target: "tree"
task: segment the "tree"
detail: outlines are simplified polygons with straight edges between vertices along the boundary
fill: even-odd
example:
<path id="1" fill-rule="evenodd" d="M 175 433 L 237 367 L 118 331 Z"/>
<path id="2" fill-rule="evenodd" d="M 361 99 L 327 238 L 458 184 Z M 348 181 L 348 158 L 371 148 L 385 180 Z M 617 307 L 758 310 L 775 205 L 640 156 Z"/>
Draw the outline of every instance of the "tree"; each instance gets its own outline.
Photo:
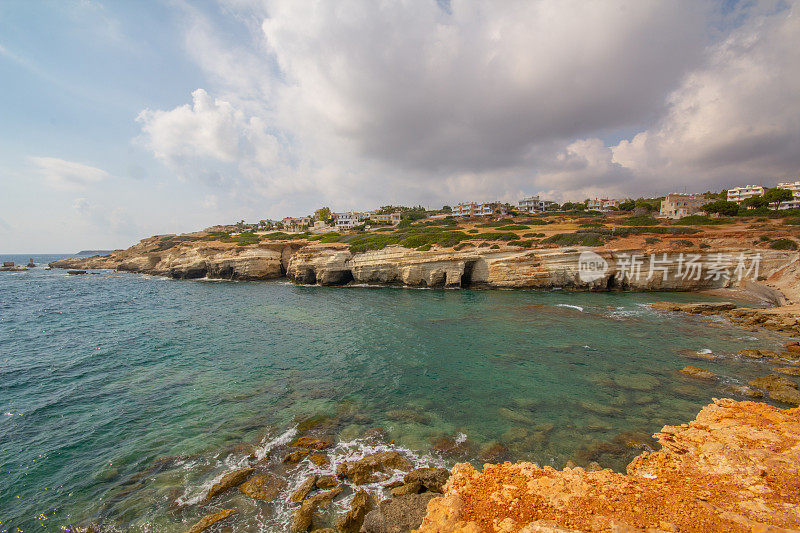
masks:
<path id="1" fill-rule="evenodd" d="M 786 201 L 790 201 L 793 199 L 793 195 L 792 191 L 786 189 L 776 188 L 771 188 L 766 190 L 764 194 L 764 199 L 770 204 L 775 204 L 775 209 L 779 208 L 781 203 Z"/>
<path id="2" fill-rule="evenodd" d="M 331 212 L 330 208 L 326 206 L 316 210 L 314 215 L 317 220 L 328 221 L 331 217 Z"/>
<path id="3" fill-rule="evenodd" d="M 734 202 L 730 202 L 726 200 L 719 200 L 706 204 L 701 209 L 707 213 L 716 213 L 725 216 L 737 216 L 739 209 L 739 205 Z"/>
<path id="4" fill-rule="evenodd" d="M 742 205 L 748 208 L 756 208 L 767 207 L 770 202 L 763 196 L 755 196 L 753 197 L 747 198 L 743 200 Z"/>
<path id="5" fill-rule="evenodd" d="M 451 213 L 452 211 L 452 210 L 451 206 L 447 205 L 444 205 L 442 208 L 442 212 L 447 213 Z"/>
<path id="6" fill-rule="evenodd" d="M 635 201 L 631 200 L 628 201 L 620 203 L 619 208 L 620 211 L 632 211 L 636 206 L 636 205 Z"/>

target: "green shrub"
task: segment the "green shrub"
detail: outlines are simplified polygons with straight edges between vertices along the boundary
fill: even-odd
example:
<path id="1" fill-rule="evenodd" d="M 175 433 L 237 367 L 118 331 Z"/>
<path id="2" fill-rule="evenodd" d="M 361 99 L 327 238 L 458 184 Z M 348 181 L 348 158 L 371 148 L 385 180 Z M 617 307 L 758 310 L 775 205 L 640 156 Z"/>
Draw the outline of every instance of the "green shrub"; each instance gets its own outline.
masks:
<path id="1" fill-rule="evenodd" d="M 473 236 L 473 238 L 487 240 L 492 241 L 501 240 L 508 241 L 515 240 L 519 237 L 514 233 L 504 232 L 489 232 L 485 233 L 481 233 Z"/>
<path id="2" fill-rule="evenodd" d="M 508 242 L 509 245 L 522 247 L 523 248 L 531 248 L 534 241 L 530 240 L 514 240 Z"/>
<path id="3" fill-rule="evenodd" d="M 417 248 L 416 249 L 416 250 L 421 251 L 427 251 L 431 249 L 431 245 L 430 244 L 426 244 Z"/>
<path id="4" fill-rule="evenodd" d="M 599 228 L 604 227 L 604 224 L 597 222 L 587 222 L 579 224 L 579 227 L 584 228 Z"/>
<path id="5" fill-rule="evenodd" d="M 700 243 L 699 246 L 701 249 L 710 248 L 711 246 L 709 244 L 705 243 Z"/>
<path id="6" fill-rule="evenodd" d="M 474 247 L 475 245 L 469 242 L 462 242 L 453 247 L 457 251 L 468 247 Z"/>
<path id="7" fill-rule="evenodd" d="M 796 226 L 800 226 L 800 217 L 792 217 L 784 219 L 783 223 L 786 225 Z"/>
<path id="8" fill-rule="evenodd" d="M 770 248 L 778 250 L 798 250 L 798 244 L 793 240 L 785 238 L 780 238 L 770 243 Z"/>
<path id="9" fill-rule="evenodd" d="M 766 235 L 762 235 L 760 236 L 759 237 L 759 241 L 763 242 L 767 242 L 772 240 L 771 237 L 770 237 Z"/>
<path id="10" fill-rule="evenodd" d="M 678 220 L 681 224 L 700 225 L 716 225 L 731 224 L 734 222 L 732 220 L 719 218 L 713 219 L 703 215 L 692 215 L 684 217 Z"/>
<path id="11" fill-rule="evenodd" d="M 530 229 L 530 226 L 521 224 L 513 224 L 511 225 L 501 226 L 496 228 L 497 230 L 506 231 L 512 231 Z"/>
<path id="12" fill-rule="evenodd" d="M 379 250 L 384 248 L 389 245 L 398 243 L 398 241 L 395 237 L 388 235 L 369 235 L 360 236 L 350 241 L 350 249 L 351 253 L 359 253 L 374 250 Z"/>
<path id="13" fill-rule="evenodd" d="M 529 219 L 523 220 L 519 223 L 529 225 L 546 225 L 551 223 L 551 221 L 541 219 L 537 219 L 533 218 L 535 219 Z"/>
<path id="14" fill-rule="evenodd" d="M 525 238 L 540 238 L 545 237 L 545 234 L 543 233 L 527 233 L 523 234 L 524 239 Z"/>
<path id="15" fill-rule="evenodd" d="M 490 249 L 498 249 L 501 247 L 497 244 L 492 244 L 490 247 Z"/>
<path id="16" fill-rule="evenodd" d="M 479 233 L 479 230 L 477 229 L 471 229 L 466 232 L 472 234 L 476 233 Z"/>
<path id="17" fill-rule="evenodd" d="M 628 226 L 652 226 L 659 225 L 660 221 L 652 217 L 645 215 L 640 216 L 635 216 L 627 218 L 623 223 Z"/>
<path id="18" fill-rule="evenodd" d="M 496 221 L 491 221 L 481 224 L 477 224 L 477 227 L 494 228 L 514 223 L 513 219 L 508 218 L 504 218 Z"/>
<path id="19" fill-rule="evenodd" d="M 694 243 L 692 241 L 684 239 L 679 239 L 671 242 L 674 242 L 672 243 L 681 247 L 689 247 L 693 246 Z"/>
<path id="20" fill-rule="evenodd" d="M 658 242 L 662 242 L 660 241 L 662 240 L 655 237 L 646 237 L 644 240 L 646 244 L 654 244 Z"/>
<path id="21" fill-rule="evenodd" d="M 605 242 L 605 236 L 599 233 L 583 232 L 585 233 L 567 233 L 557 234 L 547 238 L 542 242 L 556 244 L 560 246 L 573 246 L 577 245 L 584 246 L 602 246 Z"/>

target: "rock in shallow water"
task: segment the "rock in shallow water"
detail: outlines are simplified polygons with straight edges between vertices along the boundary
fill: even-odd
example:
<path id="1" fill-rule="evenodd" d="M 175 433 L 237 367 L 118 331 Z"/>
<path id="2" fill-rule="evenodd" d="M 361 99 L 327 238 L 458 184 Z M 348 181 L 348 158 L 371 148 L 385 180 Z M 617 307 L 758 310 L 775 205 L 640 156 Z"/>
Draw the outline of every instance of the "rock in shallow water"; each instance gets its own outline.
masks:
<path id="1" fill-rule="evenodd" d="M 347 514 L 342 517 L 337 523 L 337 528 L 340 533 L 357 533 L 360 531 L 366 515 L 375 508 L 375 502 L 372 497 L 365 490 L 359 490 L 354 496 L 351 503 L 351 507 Z"/>
<path id="2" fill-rule="evenodd" d="M 716 379 L 717 375 L 712 372 L 692 365 L 688 365 L 679 371 L 682 373 L 682 374 L 699 379 L 710 380 Z"/>
<path id="3" fill-rule="evenodd" d="M 204 517 L 190 528 L 187 533 L 201 533 L 216 523 L 226 518 L 237 511 L 233 509 L 228 509 L 207 515 Z"/>
<path id="4" fill-rule="evenodd" d="M 244 468 L 226 474 L 216 483 L 212 487 L 207 494 L 206 499 L 209 500 L 221 493 L 229 489 L 237 486 L 243 483 L 248 476 L 253 472 L 254 468 Z"/>
<path id="5" fill-rule="evenodd" d="M 307 531 L 312 523 L 314 513 L 318 508 L 328 505 L 339 494 L 344 490 L 340 485 L 339 487 L 316 495 L 303 501 L 299 509 L 295 512 L 290 529 L 291 533 L 299 533 Z"/>
<path id="6" fill-rule="evenodd" d="M 356 485 L 375 482 L 380 480 L 376 473 L 384 473 L 394 470 L 410 471 L 414 466 L 398 452 L 393 451 L 391 452 L 383 452 L 369 455 L 357 461 L 340 465 L 341 469 L 341 474 L 345 476 Z"/>
<path id="7" fill-rule="evenodd" d="M 273 501 L 281 491 L 285 488 L 287 484 L 285 480 L 276 476 L 271 475 L 256 475 L 251 478 L 242 484 L 239 488 L 241 492 L 252 498 L 267 501 Z"/>
<path id="8" fill-rule="evenodd" d="M 450 476 L 450 471 L 445 468 L 429 468 L 418 468 L 411 471 L 405 475 L 404 479 L 405 483 L 419 482 L 423 487 L 429 491 L 441 493 L 445 484 Z"/>

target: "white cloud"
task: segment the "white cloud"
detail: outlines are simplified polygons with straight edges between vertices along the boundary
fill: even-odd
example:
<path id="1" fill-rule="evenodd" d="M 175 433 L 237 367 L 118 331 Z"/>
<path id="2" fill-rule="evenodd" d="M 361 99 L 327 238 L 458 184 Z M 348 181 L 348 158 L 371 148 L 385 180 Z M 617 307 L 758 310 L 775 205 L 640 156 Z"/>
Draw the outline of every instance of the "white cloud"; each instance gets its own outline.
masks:
<path id="1" fill-rule="evenodd" d="M 52 157 L 29 157 L 30 161 L 37 167 L 38 172 L 48 184 L 57 189 L 70 190 L 77 190 L 86 188 L 105 180 L 109 175 L 105 170 L 83 164 Z"/>
<path id="2" fill-rule="evenodd" d="M 781 179 L 800 173 L 800 76 L 800 14 L 796 5 L 789 11 L 755 18 L 734 32 L 725 40 L 709 49 L 705 64 L 688 75 L 681 86 L 669 98 L 669 110 L 654 127 L 621 142 L 613 148 L 614 160 L 644 178 L 659 176 L 677 185 L 717 187 L 755 182 L 771 184 Z"/>
<path id="3" fill-rule="evenodd" d="M 684 183 L 694 189 L 725 186 L 728 179 L 797 173 L 798 73 L 796 1 L 788 9 L 770 0 L 739 5 L 727 16 L 714 1 L 675 0 L 671 2 L 547 0 L 500 2 L 452 1 L 447 11 L 434 1 L 381 3 L 367 1 L 298 3 L 291 0 L 228 0 L 223 7 L 251 33 L 239 41 L 196 7 L 188 6 L 187 49 L 209 75 L 210 85 L 193 93 L 193 104 L 162 111 L 144 110 L 139 117 L 146 146 L 184 177 L 225 185 L 235 199 L 291 212 L 304 211 L 324 202 L 338 208 L 363 207 L 390 202 L 438 204 L 479 198 L 512 200 L 522 193 L 545 192 L 567 200 L 605 193 L 628 194 L 657 193 Z M 621 132 L 642 132 L 617 143 Z"/>

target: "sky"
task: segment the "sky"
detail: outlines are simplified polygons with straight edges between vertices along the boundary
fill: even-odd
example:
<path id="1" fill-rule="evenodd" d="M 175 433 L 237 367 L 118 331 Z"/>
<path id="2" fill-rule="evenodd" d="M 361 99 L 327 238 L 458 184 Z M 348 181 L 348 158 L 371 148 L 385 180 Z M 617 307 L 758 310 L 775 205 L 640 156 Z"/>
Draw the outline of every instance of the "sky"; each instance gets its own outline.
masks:
<path id="1" fill-rule="evenodd" d="M 0 253 L 73 253 L 81 249 L 125 248 L 150 235 L 193 231 L 216 224 L 304 215 L 326 205 L 335 211 L 420 204 L 433 209 L 463 201 L 515 201 L 532 193 L 561 202 L 599 196 L 655 196 L 673 192 L 701 192 L 754 183 L 768 185 L 800 178 L 800 0 L 473 0 L 163 0 L 5 0 L 0 3 Z"/>

